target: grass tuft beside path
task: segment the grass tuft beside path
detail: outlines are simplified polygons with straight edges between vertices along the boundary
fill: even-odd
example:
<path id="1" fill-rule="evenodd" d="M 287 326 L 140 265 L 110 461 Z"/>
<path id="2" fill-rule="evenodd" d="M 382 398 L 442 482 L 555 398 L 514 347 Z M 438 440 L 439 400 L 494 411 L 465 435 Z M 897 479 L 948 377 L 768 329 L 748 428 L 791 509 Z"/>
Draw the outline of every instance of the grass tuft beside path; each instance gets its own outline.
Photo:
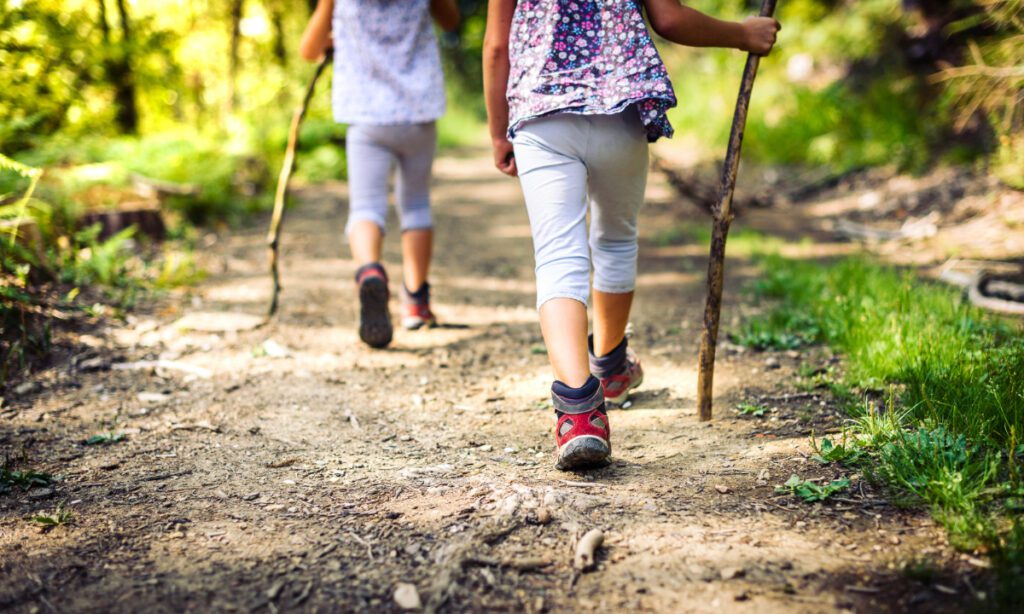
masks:
<path id="1" fill-rule="evenodd" d="M 790 348 L 809 343 L 825 343 L 845 356 L 843 375 L 827 384 L 849 400 L 854 424 L 840 441 L 819 441 L 819 459 L 859 465 L 871 476 L 890 485 L 897 499 L 907 503 L 924 502 L 947 530 L 952 543 L 964 549 L 991 553 L 1004 581 L 1004 599 L 1020 598 L 1024 555 L 1024 480 L 1021 475 L 1024 458 L 1021 429 L 1024 425 L 1024 333 L 1020 324 L 992 317 L 966 304 L 952 289 L 919 280 L 915 275 L 856 257 L 830 265 L 790 260 L 775 255 L 762 258 L 764 274 L 751 288 L 757 296 L 775 301 L 767 313 L 744 324 L 733 339 L 758 348 Z"/>

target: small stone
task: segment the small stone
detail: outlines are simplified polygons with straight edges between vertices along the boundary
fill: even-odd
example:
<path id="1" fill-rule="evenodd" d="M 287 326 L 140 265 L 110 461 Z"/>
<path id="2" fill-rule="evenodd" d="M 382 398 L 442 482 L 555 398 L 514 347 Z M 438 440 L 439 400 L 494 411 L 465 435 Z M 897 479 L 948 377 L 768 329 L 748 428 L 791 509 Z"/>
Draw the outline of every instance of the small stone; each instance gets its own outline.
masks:
<path id="1" fill-rule="evenodd" d="M 264 507 L 264 511 L 270 512 L 279 511 L 285 509 L 285 505 L 281 504 L 271 504 Z"/>
<path id="2" fill-rule="evenodd" d="M 78 370 L 82 372 L 87 372 L 107 370 L 110 368 L 110 362 L 102 357 L 94 357 L 80 362 L 77 366 Z"/>
<path id="3" fill-rule="evenodd" d="M 715 485 L 714 487 L 716 491 L 722 494 L 725 494 L 729 492 L 729 488 L 727 486 L 723 485 Z"/>
<path id="4" fill-rule="evenodd" d="M 396 587 L 393 597 L 396 604 L 401 608 L 407 610 L 416 610 L 422 608 L 422 603 L 416 587 L 412 584 L 406 583 L 399 583 Z"/>
<path id="5" fill-rule="evenodd" d="M 44 499 L 52 497 L 54 494 L 54 490 L 47 488 L 43 488 L 39 489 L 35 489 L 30 492 L 28 496 L 32 499 Z"/>
<path id="6" fill-rule="evenodd" d="M 153 403 L 157 404 L 167 402 L 171 397 L 171 395 L 157 392 L 141 392 L 136 395 L 138 400 L 143 403 Z"/>
<path id="7" fill-rule="evenodd" d="M 775 356 L 769 356 L 765 361 L 765 365 L 766 369 L 777 369 L 781 367 L 780 361 Z"/>
<path id="8" fill-rule="evenodd" d="M 536 516 L 538 524 L 545 525 L 551 522 L 552 518 L 551 512 L 546 508 L 541 508 L 537 510 Z"/>
<path id="9" fill-rule="evenodd" d="M 256 499 L 260 497 L 260 493 L 258 492 L 254 492 L 242 496 L 243 501 L 251 501 Z"/>
<path id="10" fill-rule="evenodd" d="M 720 576 L 722 580 L 726 581 L 730 580 L 734 578 L 741 577 L 745 574 L 744 570 L 740 568 L 730 567 L 725 567 L 720 570 Z"/>
<path id="11" fill-rule="evenodd" d="M 25 382 L 20 384 L 14 388 L 15 395 L 21 396 L 29 394 L 35 391 L 39 386 L 34 382 Z"/>

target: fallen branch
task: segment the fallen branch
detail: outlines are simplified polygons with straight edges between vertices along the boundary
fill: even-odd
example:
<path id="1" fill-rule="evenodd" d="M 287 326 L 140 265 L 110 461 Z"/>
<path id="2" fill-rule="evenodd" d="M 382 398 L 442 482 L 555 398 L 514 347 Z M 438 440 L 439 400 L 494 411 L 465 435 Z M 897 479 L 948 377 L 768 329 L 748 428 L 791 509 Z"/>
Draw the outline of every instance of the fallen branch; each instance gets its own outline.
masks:
<path id="1" fill-rule="evenodd" d="M 184 372 L 205 379 L 212 377 L 213 372 L 208 369 L 175 361 L 165 360 L 157 360 L 153 361 L 140 361 L 114 364 L 110 367 L 115 370 L 146 370 L 150 369 L 157 370 L 161 369 Z"/>
<path id="2" fill-rule="evenodd" d="M 977 276 L 967 288 L 967 295 L 970 302 L 977 307 L 1002 314 L 1024 316 L 1024 303 L 988 295 L 991 291 L 991 286 L 999 280 L 994 280 L 983 274 Z"/>
<path id="3" fill-rule="evenodd" d="M 604 539 L 604 535 L 602 531 L 598 529 L 592 529 L 581 538 L 576 547 L 574 561 L 574 566 L 577 570 L 584 571 L 592 569 L 596 563 L 596 551 L 603 543 Z"/>
<path id="4" fill-rule="evenodd" d="M 860 240 L 877 241 L 908 240 L 927 238 L 935 235 L 938 230 L 936 222 L 939 217 L 938 212 L 934 211 L 923 217 L 907 220 L 896 230 L 877 228 L 855 222 L 845 218 L 839 219 L 835 225 L 835 232 L 847 238 Z"/>
<path id="5" fill-rule="evenodd" d="M 681 171 L 674 169 L 660 156 L 652 155 L 651 160 L 652 169 L 663 174 L 668 182 L 679 195 L 693 202 L 702 211 L 709 214 L 713 214 L 717 196 L 713 187 L 701 182 L 700 178 L 694 173 L 684 175 Z M 766 208 L 772 206 L 773 198 L 767 196 L 752 196 L 735 203 L 733 208 L 740 210 L 748 208 Z"/>
<path id="6" fill-rule="evenodd" d="M 463 566 L 475 565 L 513 569 L 524 571 L 542 568 L 551 565 L 551 561 L 540 558 L 530 558 L 506 560 L 500 560 L 489 557 L 479 556 L 472 556 L 466 558 L 463 562 Z"/>

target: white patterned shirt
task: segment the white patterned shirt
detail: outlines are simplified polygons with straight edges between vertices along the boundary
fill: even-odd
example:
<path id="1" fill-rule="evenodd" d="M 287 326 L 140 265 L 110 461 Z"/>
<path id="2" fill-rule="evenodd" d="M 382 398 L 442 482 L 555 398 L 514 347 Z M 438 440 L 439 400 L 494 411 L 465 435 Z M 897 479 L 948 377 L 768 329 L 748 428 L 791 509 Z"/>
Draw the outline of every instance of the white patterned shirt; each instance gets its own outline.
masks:
<path id="1" fill-rule="evenodd" d="M 332 24 L 334 48 L 334 69 L 332 89 L 332 106 L 335 120 L 341 123 L 376 125 L 390 125 L 433 121 L 442 116 L 445 110 L 445 95 L 440 55 L 429 9 L 430 0 L 335 0 Z"/>

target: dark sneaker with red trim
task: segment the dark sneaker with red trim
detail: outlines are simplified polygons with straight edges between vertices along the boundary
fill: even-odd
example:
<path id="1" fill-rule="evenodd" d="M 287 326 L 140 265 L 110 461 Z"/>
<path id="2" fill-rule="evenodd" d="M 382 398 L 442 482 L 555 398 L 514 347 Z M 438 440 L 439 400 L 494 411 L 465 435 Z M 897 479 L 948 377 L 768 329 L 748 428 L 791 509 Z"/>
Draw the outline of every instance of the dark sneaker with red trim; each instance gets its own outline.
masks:
<path id="1" fill-rule="evenodd" d="M 437 326 L 437 321 L 430 307 L 430 288 L 429 283 L 424 282 L 423 286 L 415 293 L 410 293 L 403 283 L 402 294 L 402 312 L 401 325 L 408 330 L 416 330 L 424 327 L 431 328 Z"/>
<path id="2" fill-rule="evenodd" d="M 628 398 L 630 391 L 641 385 L 643 381 L 643 371 L 638 356 L 628 345 L 626 338 L 611 352 L 607 356 L 596 357 L 591 350 L 590 357 L 590 369 L 593 374 L 600 379 L 606 401 L 613 405 L 622 405 Z"/>
<path id="3" fill-rule="evenodd" d="M 610 427 L 602 390 L 599 381 L 592 376 L 583 387 L 576 389 L 570 388 L 560 382 L 555 382 L 552 387 L 552 400 L 556 415 L 556 440 L 558 447 L 556 467 L 561 470 L 573 470 L 604 466 L 608 464 L 611 452 L 610 435 Z"/>
<path id="4" fill-rule="evenodd" d="M 360 306 L 359 334 L 361 339 L 370 346 L 376 348 L 386 347 L 391 341 L 393 336 L 393 330 L 388 307 L 389 296 L 388 279 L 384 268 L 378 263 L 372 263 L 360 267 L 356 274 L 356 281 L 358 286 Z"/>

